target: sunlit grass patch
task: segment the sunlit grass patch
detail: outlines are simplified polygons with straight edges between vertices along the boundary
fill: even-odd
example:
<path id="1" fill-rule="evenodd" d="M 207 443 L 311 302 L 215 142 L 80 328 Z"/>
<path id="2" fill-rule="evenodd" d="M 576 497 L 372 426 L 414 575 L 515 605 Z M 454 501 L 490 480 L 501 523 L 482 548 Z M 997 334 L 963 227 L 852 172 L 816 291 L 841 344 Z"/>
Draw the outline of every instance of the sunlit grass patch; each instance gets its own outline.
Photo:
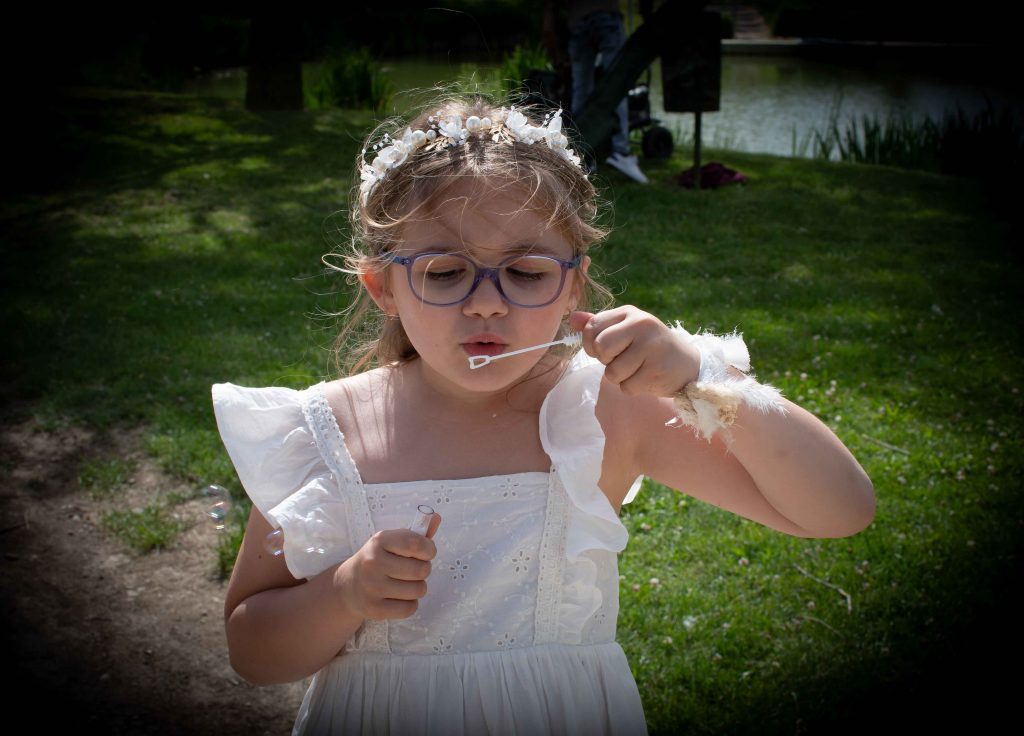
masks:
<path id="1" fill-rule="evenodd" d="M 178 535 L 189 526 L 190 522 L 179 518 L 174 511 L 159 503 L 148 505 L 139 509 L 109 511 L 103 517 L 103 523 L 106 528 L 125 543 L 139 552 L 147 552 L 169 546 Z"/>
<path id="2" fill-rule="evenodd" d="M 83 463 L 78 475 L 78 482 L 81 487 L 86 490 L 95 498 L 102 498 L 109 497 L 126 485 L 135 469 L 135 462 L 121 458 L 111 459 L 91 459 Z"/>

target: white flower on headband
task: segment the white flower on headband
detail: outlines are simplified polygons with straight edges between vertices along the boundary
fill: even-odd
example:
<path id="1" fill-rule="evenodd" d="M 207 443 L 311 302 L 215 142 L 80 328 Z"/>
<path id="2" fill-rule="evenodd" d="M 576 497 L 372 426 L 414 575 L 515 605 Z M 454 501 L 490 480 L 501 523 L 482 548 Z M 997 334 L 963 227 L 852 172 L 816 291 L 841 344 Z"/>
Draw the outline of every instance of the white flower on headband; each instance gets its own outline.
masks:
<path id="1" fill-rule="evenodd" d="M 460 115 L 452 115 L 446 120 L 438 121 L 438 129 L 441 135 L 455 142 L 456 145 L 465 141 L 467 136 L 467 130 L 462 125 L 462 120 Z"/>
<path id="2" fill-rule="evenodd" d="M 580 158 L 568 145 L 568 139 L 562 132 L 561 109 L 547 117 L 543 126 L 533 126 L 525 115 L 513 107 L 506 113 L 504 108 L 495 114 L 495 119 L 470 116 L 463 125 L 461 115 L 453 114 L 444 119 L 441 111 L 427 119 L 431 127 L 426 131 L 406 129 L 401 140 L 396 140 L 385 134 L 383 141 L 372 148 L 378 153 L 370 164 L 363 160 L 360 166 L 360 187 L 361 201 L 365 205 L 376 184 L 386 176 L 387 172 L 401 166 L 413 152 L 421 148 L 430 151 L 443 149 L 464 144 L 470 135 L 488 137 L 495 143 L 513 144 L 517 142 L 531 144 L 542 141 L 578 168 L 582 168 Z"/>
<path id="3" fill-rule="evenodd" d="M 545 136 L 548 146 L 562 154 L 566 159 L 578 167 L 581 165 L 580 158 L 573 150 L 568 148 L 568 139 L 561 131 L 562 122 L 560 109 L 549 120 L 545 129 Z"/>
<path id="4" fill-rule="evenodd" d="M 410 145 L 401 141 L 398 141 L 393 144 L 382 149 L 374 163 L 374 168 L 388 169 L 392 169 L 404 163 L 412 149 Z"/>
<path id="5" fill-rule="evenodd" d="M 531 125 L 527 117 L 513 107 L 505 120 L 505 126 L 508 130 L 518 141 L 532 144 L 534 141 L 534 131 L 538 129 Z"/>

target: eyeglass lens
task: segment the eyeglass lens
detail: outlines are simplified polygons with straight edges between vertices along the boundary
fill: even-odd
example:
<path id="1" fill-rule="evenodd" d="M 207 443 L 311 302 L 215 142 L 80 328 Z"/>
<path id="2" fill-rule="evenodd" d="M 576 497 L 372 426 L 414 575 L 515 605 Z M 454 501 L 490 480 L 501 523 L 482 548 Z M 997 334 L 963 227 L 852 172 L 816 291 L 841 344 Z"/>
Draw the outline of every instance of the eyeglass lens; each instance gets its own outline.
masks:
<path id="1" fill-rule="evenodd" d="M 417 297 L 427 302 L 444 305 L 460 302 L 468 296 L 476 277 L 477 267 L 472 261 L 458 254 L 423 254 L 413 259 L 411 266 L 411 280 L 413 290 Z M 556 299 L 563 281 L 563 268 L 559 261 L 542 256 L 523 256 L 503 262 L 498 268 L 498 279 L 505 296 L 509 301 L 524 306 L 541 305 Z"/>

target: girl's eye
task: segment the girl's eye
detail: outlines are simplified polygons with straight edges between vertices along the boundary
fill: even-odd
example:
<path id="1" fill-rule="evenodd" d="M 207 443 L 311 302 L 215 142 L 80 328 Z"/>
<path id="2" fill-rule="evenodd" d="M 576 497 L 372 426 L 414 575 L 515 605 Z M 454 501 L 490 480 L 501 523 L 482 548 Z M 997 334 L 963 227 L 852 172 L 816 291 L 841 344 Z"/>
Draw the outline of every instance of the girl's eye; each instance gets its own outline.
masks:
<path id="1" fill-rule="evenodd" d="M 413 271 L 419 281 L 441 284 L 457 282 L 466 277 L 470 264 L 460 258 L 444 255 L 431 255 L 421 257 L 414 262 Z"/>
<path id="2" fill-rule="evenodd" d="M 518 268 L 510 267 L 505 269 L 506 273 L 513 279 L 517 281 L 538 281 L 542 280 L 549 275 L 546 271 L 529 270 Z"/>
<path id="3" fill-rule="evenodd" d="M 460 279 L 465 272 L 465 269 L 450 269 L 444 271 L 432 270 L 428 271 L 425 275 L 426 278 L 435 282 L 442 282 Z"/>

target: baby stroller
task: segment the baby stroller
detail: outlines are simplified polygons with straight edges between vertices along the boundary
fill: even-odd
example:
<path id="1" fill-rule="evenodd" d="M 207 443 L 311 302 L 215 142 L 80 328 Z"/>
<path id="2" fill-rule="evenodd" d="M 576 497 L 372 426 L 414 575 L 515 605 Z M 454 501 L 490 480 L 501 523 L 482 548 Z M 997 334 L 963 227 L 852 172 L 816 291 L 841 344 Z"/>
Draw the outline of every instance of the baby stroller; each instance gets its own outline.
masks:
<path id="1" fill-rule="evenodd" d="M 646 159 L 666 159 L 670 157 L 674 148 L 674 142 L 671 132 L 666 128 L 660 125 L 660 120 L 652 117 L 650 109 L 650 70 L 647 70 L 645 81 L 639 83 L 628 92 L 628 123 L 630 131 L 646 128 L 641 139 L 641 151 Z"/>

